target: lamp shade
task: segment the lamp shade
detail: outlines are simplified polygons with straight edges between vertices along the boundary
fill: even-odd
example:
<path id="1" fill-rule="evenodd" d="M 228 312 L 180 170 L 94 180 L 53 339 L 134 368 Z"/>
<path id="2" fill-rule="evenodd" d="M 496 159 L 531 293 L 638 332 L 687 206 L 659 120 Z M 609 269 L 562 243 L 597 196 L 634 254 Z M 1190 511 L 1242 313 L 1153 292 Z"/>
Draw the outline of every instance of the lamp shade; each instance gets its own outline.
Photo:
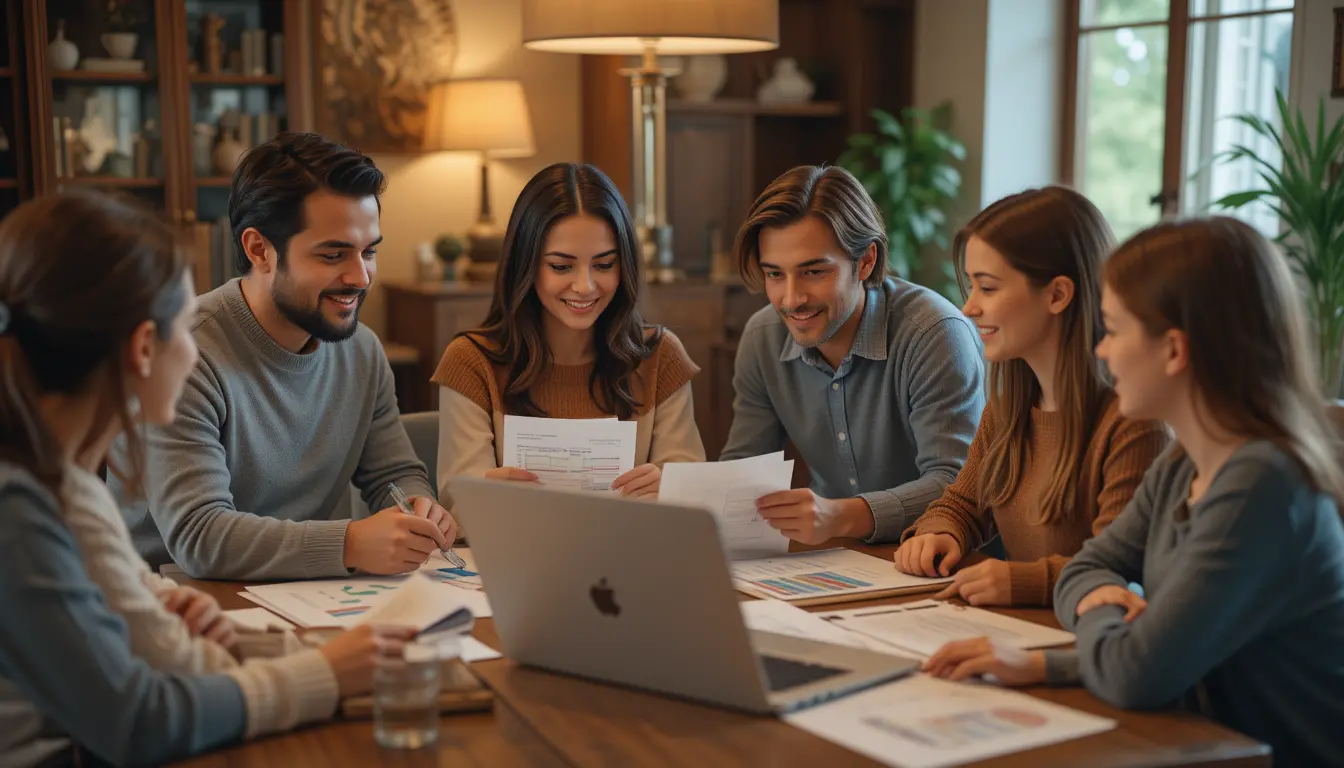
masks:
<path id="1" fill-rule="evenodd" d="M 433 85 L 428 97 L 424 139 L 424 150 L 467 150 L 483 152 L 492 157 L 527 157 L 536 153 L 529 112 L 521 83 L 515 80 L 499 79 L 465 79 L 444 81 Z"/>
<path id="2" fill-rule="evenodd" d="M 777 48 L 779 37 L 779 0 L 523 0 L 523 41 L 526 48 L 551 52 L 630 55 L 643 53 L 646 40 L 656 40 L 658 54 L 683 55 L 754 52 Z"/>

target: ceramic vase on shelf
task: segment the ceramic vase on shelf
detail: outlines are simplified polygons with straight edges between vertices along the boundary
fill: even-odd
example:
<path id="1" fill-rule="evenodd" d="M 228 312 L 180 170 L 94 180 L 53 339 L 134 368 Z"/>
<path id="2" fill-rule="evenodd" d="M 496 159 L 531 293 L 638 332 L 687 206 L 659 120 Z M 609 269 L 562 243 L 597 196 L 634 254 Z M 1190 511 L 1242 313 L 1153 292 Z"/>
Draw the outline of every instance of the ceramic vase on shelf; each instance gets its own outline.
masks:
<path id="1" fill-rule="evenodd" d="M 114 59 L 133 59 L 138 42 L 138 34 L 129 32 L 102 33 L 100 40 L 107 51 Z"/>
<path id="2" fill-rule="evenodd" d="M 811 99 L 815 86 L 802 72 L 794 59 L 786 57 L 775 61 L 773 76 L 760 86 L 757 92 L 757 100 L 762 103 L 804 103 Z"/>
<path id="3" fill-rule="evenodd" d="M 57 20 L 57 30 L 55 36 L 48 46 L 48 62 L 53 70 L 62 71 L 72 70 L 77 66 L 79 59 L 79 52 L 76 45 L 65 38 L 65 31 L 64 20 Z"/>
<path id="4" fill-rule="evenodd" d="M 213 153 L 215 172 L 221 176 L 232 176 L 241 161 L 242 155 L 246 153 L 248 147 L 237 138 L 237 133 L 233 131 L 224 132 L 219 142 L 215 147 Z"/>
<path id="5" fill-rule="evenodd" d="M 727 61 L 725 55 L 693 55 L 684 57 L 684 63 L 681 73 L 676 76 L 674 81 L 677 92 L 684 101 L 701 103 L 711 101 L 725 85 L 727 78 Z"/>

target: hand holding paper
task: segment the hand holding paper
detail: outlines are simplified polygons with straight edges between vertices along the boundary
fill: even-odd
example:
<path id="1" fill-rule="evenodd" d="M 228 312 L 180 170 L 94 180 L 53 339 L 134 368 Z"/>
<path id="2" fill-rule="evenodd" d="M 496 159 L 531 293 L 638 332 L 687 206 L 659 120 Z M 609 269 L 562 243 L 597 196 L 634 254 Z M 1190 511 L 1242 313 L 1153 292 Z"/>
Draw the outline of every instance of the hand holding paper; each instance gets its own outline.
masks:
<path id="1" fill-rule="evenodd" d="M 725 548 L 733 559 L 784 554 L 788 549 L 788 539 L 773 528 L 757 511 L 757 498 L 787 489 L 792 479 L 793 462 L 783 460 L 783 452 L 733 461 L 710 463 L 668 463 L 663 469 L 658 500 L 705 507 L 715 516 Z"/>

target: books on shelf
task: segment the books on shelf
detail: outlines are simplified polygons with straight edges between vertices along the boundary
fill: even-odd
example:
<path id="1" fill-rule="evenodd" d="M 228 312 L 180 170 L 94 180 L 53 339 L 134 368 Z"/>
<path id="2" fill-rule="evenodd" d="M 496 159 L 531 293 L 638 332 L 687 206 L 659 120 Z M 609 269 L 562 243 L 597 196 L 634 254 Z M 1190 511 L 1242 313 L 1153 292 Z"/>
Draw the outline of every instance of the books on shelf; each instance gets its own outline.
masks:
<path id="1" fill-rule="evenodd" d="M 197 292 L 204 293 L 240 275 L 236 265 L 235 257 L 236 247 L 234 243 L 228 217 L 222 217 L 214 222 L 197 222 L 194 226 L 194 252 L 193 275 Z"/>
<path id="2" fill-rule="evenodd" d="M 80 62 L 80 67 L 85 70 L 91 72 L 108 73 L 137 74 L 145 71 L 145 61 L 136 59 L 94 58 L 85 58 Z"/>

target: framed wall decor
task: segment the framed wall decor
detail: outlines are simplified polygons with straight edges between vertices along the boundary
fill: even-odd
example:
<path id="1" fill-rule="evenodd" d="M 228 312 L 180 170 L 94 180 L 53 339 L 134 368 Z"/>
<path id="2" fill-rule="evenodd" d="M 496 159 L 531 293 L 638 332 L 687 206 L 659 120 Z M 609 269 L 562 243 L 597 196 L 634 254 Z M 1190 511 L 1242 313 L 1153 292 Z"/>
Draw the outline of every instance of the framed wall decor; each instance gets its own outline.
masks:
<path id="1" fill-rule="evenodd" d="M 451 76 L 457 50 L 456 22 L 451 0 L 318 0 L 314 3 L 315 25 L 315 114 L 318 131 L 366 152 L 414 153 L 420 151 L 425 112 L 425 100 L 431 83 Z"/>

